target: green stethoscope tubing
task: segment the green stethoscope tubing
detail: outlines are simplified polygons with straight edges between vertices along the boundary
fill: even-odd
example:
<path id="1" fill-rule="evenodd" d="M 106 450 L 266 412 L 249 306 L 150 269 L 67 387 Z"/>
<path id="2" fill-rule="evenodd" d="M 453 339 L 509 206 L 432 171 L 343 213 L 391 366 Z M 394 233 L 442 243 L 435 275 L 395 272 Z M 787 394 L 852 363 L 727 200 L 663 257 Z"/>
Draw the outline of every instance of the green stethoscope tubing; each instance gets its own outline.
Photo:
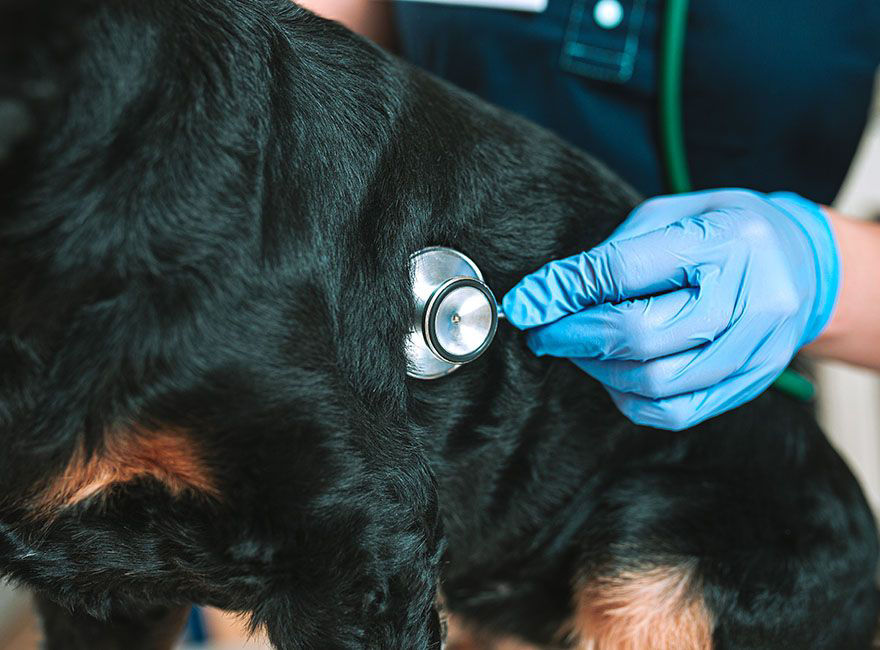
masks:
<path id="1" fill-rule="evenodd" d="M 682 83 L 683 59 L 686 36 L 689 0 L 667 0 L 663 24 L 659 72 L 659 107 L 661 151 L 669 188 L 674 193 L 690 192 L 692 188 L 685 145 L 682 106 Z M 772 387 L 801 401 L 811 401 L 815 395 L 815 388 L 810 380 L 790 369 L 786 369 L 774 382 Z"/>

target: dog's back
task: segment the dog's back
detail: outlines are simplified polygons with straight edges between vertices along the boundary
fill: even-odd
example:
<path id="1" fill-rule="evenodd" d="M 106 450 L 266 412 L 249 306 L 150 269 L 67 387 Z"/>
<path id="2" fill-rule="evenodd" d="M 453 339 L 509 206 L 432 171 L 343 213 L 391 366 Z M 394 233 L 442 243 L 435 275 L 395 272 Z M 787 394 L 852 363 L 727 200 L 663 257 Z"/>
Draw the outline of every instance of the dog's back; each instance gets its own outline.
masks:
<path id="1" fill-rule="evenodd" d="M 77 647 L 155 647 L 141 624 L 144 611 L 168 630 L 179 622 L 178 608 L 194 601 L 250 613 L 281 648 L 426 648 L 440 641 L 434 598 L 440 581 L 446 607 L 476 628 L 547 644 L 569 642 L 580 648 L 865 648 L 875 614 L 875 529 L 858 488 L 805 409 L 774 393 L 694 430 L 672 435 L 627 424 L 601 388 L 569 364 L 535 359 L 514 330 L 503 327 L 486 357 L 435 383 L 405 379 L 404 342 L 412 308 L 408 291 L 408 256 L 425 245 L 451 245 L 476 259 L 498 294 L 541 263 L 597 244 L 627 214 L 638 198 L 604 168 L 537 127 L 488 106 L 390 58 L 344 30 L 283 1 L 3 1 L 0 18 L 9 128 L 0 129 L 0 356 L 0 490 L 0 570 L 40 591 L 52 644 L 71 648 L 71 630 L 85 630 Z"/>

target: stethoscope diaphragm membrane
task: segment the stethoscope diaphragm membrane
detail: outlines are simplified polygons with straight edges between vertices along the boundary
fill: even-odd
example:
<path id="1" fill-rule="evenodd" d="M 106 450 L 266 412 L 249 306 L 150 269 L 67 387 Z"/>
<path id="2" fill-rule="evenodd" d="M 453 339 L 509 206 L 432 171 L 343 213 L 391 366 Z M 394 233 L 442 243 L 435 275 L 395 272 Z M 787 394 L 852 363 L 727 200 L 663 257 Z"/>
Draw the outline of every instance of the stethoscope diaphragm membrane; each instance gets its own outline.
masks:
<path id="1" fill-rule="evenodd" d="M 433 379 L 447 375 L 463 365 L 480 357 L 490 345 L 496 333 L 499 315 L 496 301 L 475 263 L 462 253 L 446 247 L 429 247 L 417 252 L 410 257 L 411 281 L 416 310 L 407 341 L 408 376 L 420 379 Z"/>

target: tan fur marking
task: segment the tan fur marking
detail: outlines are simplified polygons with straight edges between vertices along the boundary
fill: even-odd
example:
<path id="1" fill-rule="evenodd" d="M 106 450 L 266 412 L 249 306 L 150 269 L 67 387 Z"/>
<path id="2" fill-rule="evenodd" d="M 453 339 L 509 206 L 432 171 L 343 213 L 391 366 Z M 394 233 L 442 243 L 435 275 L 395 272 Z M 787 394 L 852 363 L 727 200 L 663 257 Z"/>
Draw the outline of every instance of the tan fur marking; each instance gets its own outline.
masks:
<path id="1" fill-rule="evenodd" d="M 469 624 L 456 615 L 449 615 L 447 622 L 447 636 L 445 650 L 539 650 L 539 649 L 511 637 L 499 637 L 488 634 Z"/>
<path id="2" fill-rule="evenodd" d="M 578 650 L 711 650 L 713 623 L 701 595 L 694 587 L 693 570 L 687 567 L 658 567 L 641 572 L 634 572 L 593 580 L 582 588 L 576 598 L 576 612 L 570 628 L 570 634 Z"/>
<path id="3" fill-rule="evenodd" d="M 108 435 L 103 447 L 89 456 L 80 445 L 63 472 L 53 480 L 36 498 L 34 504 L 37 510 L 45 513 L 74 505 L 103 492 L 112 486 L 129 482 L 141 478 L 151 478 L 163 484 L 175 497 L 187 491 L 195 491 L 215 498 L 219 496 L 218 489 L 203 462 L 194 443 L 187 434 L 175 431 L 158 431 L 152 432 L 130 431 Z"/>

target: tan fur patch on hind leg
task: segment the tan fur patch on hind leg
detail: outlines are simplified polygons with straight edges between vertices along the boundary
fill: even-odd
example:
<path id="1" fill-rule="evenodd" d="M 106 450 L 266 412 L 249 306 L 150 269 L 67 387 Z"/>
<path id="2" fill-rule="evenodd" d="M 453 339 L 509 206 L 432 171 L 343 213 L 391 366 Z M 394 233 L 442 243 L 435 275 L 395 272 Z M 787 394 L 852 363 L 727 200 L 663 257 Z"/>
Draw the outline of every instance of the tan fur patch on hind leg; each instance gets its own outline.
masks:
<path id="1" fill-rule="evenodd" d="M 694 578 L 694 569 L 685 565 L 652 568 L 636 572 L 625 572 L 613 576 L 593 579 L 581 588 L 576 597 L 576 611 L 570 627 L 570 634 L 578 650 L 711 650 L 713 625 L 711 617 Z"/>
<path id="2" fill-rule="evenodd" d="M 541 650 L 536 647 L 511 637 L 500 637 L 488 634 L 476 627 L 468 624 L 457 615 L 450 615 L 447 620 L 447 637 L 444 650 Z"/>

